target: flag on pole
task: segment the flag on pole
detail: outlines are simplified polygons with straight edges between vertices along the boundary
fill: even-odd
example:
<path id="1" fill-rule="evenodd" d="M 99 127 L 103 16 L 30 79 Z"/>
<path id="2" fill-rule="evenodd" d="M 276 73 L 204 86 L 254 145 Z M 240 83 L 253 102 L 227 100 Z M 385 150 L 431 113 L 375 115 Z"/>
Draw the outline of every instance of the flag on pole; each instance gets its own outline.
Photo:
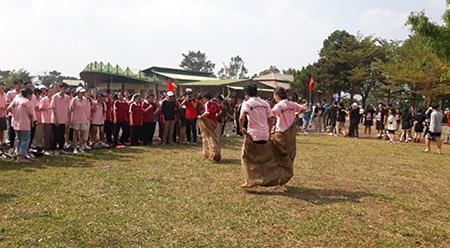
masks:
<path id="1" fill-rule="evenodd" d="M 311 76 L 309 84 L 309 89 L 308 87 L 309 93 L 312 93 L 313 88 L 314 84 L 315 81 L 313 77 Z"/>
<path id="2" fill-rule="evenodd" d="M 168 91 L 174 91 L 174 86 L 171 79 L 168 79 Z"/>

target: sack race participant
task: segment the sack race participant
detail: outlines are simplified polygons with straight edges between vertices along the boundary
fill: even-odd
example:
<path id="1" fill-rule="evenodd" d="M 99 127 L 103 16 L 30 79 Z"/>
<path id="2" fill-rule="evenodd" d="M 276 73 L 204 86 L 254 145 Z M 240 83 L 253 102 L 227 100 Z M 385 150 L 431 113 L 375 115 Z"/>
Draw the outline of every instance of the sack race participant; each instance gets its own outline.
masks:
<path id="1" fill-rule="evenodd" d="M 198 117 L 198 122 L 201 133 L 202 140 L 203 154 L 206 159 L 215 162 L 219 162 L 221 159 L 221 151 L 220 147 L 219 138 L 215 131 L 218 125 L 217 120 L 217 116 L 220 112 L 220 108 L 218 104 L 214 102 L 212 96 L 206 92 L 203 97 L 206 102 L 204 106 L 204 113 Z"/>
<path id="2" fill-rule="evenodd" d="M 246 178 L 243 187 L 246 188 L 258 186 L 270 187 L 271 186 L 280 186 L 285 184 L 293 177 L 293 166 L 296 154 L 296 136 L 295 115 L 308 109 L 294 102 L 287 101 L 287 92 L 283 89 L 277 88 L 274 94 L 277 103 L 271 111 L 269 104 L 257 96 L 257 90 L 256 85 L 249 85 L 246 89 L 246 97 L 247 101 L 242 104 L 240 123 L 242 127 L 246 117 L 248 118 L 248 128 L 242 128 L 242 131 L 245 135 L 242 151 L 242 165 L 244 174 Z M 270 131 L 272 128 L 272 118 L 274 114 L 277 120 L 275 132 L 270 140 Z"/>

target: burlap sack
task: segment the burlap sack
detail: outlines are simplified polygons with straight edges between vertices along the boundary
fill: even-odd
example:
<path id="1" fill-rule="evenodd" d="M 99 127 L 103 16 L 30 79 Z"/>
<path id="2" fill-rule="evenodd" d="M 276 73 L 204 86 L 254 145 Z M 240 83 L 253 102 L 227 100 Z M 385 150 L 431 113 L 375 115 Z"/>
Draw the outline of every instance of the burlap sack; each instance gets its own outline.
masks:
<path id="1" fill-rule="evenodd" d="M 245 178 L 245 183 L 242 187 L 248 187 L 261 186 L 266 187 L 282 185 L 286 184 L 293 177 L 293 168 L 296 152 L 296 129 L 294 124 L 293 126 L 284 132 L 278 132 L 273 135 L 272 139 L 265 144 L 256 144 L 249 135 L 245 135 L 242 151 L 242 167 Z"/>
<path id="2" fill-rule="evenodd" d="M 209 119 L 205 118 L 199 118 L 198 121 L 199 126 L 201 133 L 202 140 L 203 154 L 205 158 L 212 161 L 217 162 L 221 160 L 221 153 L 219 139 L 216 134 L 215 129 L 216 131 L 217 124 Z"/>

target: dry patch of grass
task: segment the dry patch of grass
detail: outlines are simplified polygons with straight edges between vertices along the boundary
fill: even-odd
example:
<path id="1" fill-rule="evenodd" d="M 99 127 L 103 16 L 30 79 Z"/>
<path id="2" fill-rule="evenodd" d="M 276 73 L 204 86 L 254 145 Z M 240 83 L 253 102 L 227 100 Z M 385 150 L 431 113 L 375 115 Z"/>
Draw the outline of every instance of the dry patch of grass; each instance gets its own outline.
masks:
<path id="1" fill-rule="evenodd" d="M 199 147 L 143 147 L 95 152 L 77 156 L 70 155 L 42 160 L 29 165 L 22 166 L 4 161 L 0 161 L 0 247 L 7 247 L 217 247 L 365 247 L 370 246 L 381 247 L 446 247 L 450 242 L 450 150 L 447 145 L 442 156 L 421 153 L 423 147 L 416 145 L 389 145 L 384 141 L 310 136 L 299 136 L 295 176 L 285 190 L 258 190 L 248 193 L 239 188 L 243 181 L 240 164 L 240 138 L 231 138 L 224 141 L 223 153 L 224 163 L 212 164 L 203 160 Z"/>

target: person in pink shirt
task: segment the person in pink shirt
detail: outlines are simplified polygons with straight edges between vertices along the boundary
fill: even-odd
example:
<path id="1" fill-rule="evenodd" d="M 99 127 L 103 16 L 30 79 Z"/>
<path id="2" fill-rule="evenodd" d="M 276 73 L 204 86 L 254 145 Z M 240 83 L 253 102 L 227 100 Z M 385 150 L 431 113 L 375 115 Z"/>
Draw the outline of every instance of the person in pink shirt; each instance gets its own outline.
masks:
<path id="1" fill-rule="evenodd" d="M 273 114 L 270 107 L 268 103 L 257 96 L 257 89 L 256 85 L 248 85 L 246 89 L 246 101 L 242 105 L 240 119 L 240 123 L 241 129 L 244 135 L 249 134 L 252 139 L 254 143 L 265 143 L 269 140 L 270 136 L 270 131 L 273 125 L 272 120 Z M 246 129 L 244 126 L 245 118 L 249 119 L 248 120 L 248 126 Z"/>
<path id="2" fill-rule="evenodd" d="M 48 151 L 52 149 L 53 134 L 53 123 L 52 118 L 53 108 L 51 104 L 51 100 L 54 94 L 54 92 L 53 88 L 49 88 L 46 94 L 40 100 L 39 104 L 39 108 L 41 115 L 41 121 L 43 128 L 43 138 L 42 142 L 43 144 L 42 148 L 46 151 Z"/>
<path id="3" fill-rule="evenodd" d="M 92 149 L 88 144 L 90 134 L 93 108 L 94 106 L 94 100 L 92 95 L 91 92 L 87 91 L 86 90 L 85 97 L 86 101 L 87 99 L 87 103 L 85 107 L 85 111 L 87 120 L 86 126 L 88 127 L 87 132 L 84 132 L 82 149 L 83 148 L 85 150 L 90 150 Z"/>
<path id="4" fill-rule="evenodd" d="M 70 97 L 66 93 L 67 84 L 63 83 L 59 83 L 59 92 L 52 96 L 51 106 L 53 110 L 52 117 L 52 122 L 54 126 L 53 132 L 55 148 L 58 150 L 62 150 L 64 149 L 66 130 L 66 126 L 69 122 L 69 117 Z"/>
<path id="5" fill-rule="evenodd" d="M 277 88 L 274 92 L 274 98 L 277 103 L 272 109 L 272 111 L 276 119 L 275 132 L 284 132 L 293 126 L 292 125 L 296 122 L 296 117 L 299 113 L 307 111 L 307 107 L 301 105 L 295 102 L 287 100 L 287 91 L 283 88 Z"/>
<path id="6" fill-rule="evenodd" d="M 15 97 L 20 94 L 23 87 L 23 81 L 21 80 L 16 80 L 12 83 L 14 84 L 14 89 L 10 90 L 6 95 L 6 103 L 7 107 L 11 104 Z M 15 136 L 15 130 L 13 129 L 12 122 L 12 117 L 11 113 L 8 113 L 7 117 L 8 137 L 9 142 L 10 146 L 11 154 L 13 153 L 12 149 L 14 148 Z"/>
<path id="7" fill-rule="evenodd" d="M 21 91 L 21 95 L 14 98 L 8 108 L 8 112 L 12 113 L 12 125 L 16 133 L 17 138 L 18 142 L 16 148 L 16 156 L 17 162 L 31 162 L 25 158 L 28 153 L 31 136 L 31 129 L 35 120 L 35 112 L 30 100 L 31 100 L 33 93 L 31 89 L 27 88 Z"/>
<path id="8" fill-rule="evenodd" d="M 78 87 L 76 90 L 76 96 L 71 100 L 70 109 L 70 119 L 71 127 L 74 131 L 73 137 L 73 141 L 74 153 L 84 152 L 84 142 L 85 132 L 89 132 L 89 127 L 88 123 L 89 121 L 88 117 L 86 113 L 86 109 L 89 104 L 88 100 L 84 96 L 86 90 L 82 87 Z"/>
<path id="9" fill-rule="evenodd" d="M 4 134 L 7 129 L 6 112 L 7 107 L 6 102 L 6 94 L 4 93 L 5 83 L 2 77 L 0 75 L 0 147 L 3 146 L 4 138 Z"/>
<path id="10" fill-rule="evenodd" d="M 98 93 L 96 97 L 96 99 L 93 103 L 92 113 L 91 128 L 91 141 L 93 145 L 93 147 L 98 148 L 105 147 L 106 145 L 103 141 L 105 136 L 104 135 L 104 128 L 106 116 L 106 111 L 107 107 L 104 98 L 103 94 L 99 93 Z M 96 139 L 98 135 L 99 139 Z"/>
<path id="11" fill-rule="evenodd" d="M 34 96 L 31 101 L 33 106 L 35 110 L 36 123 L 35 127 L 35 131 L 34 135 L 32 139 L 32 146 L 35 148 L 42 149 L 43 145 L 43 135 L 44 135 L 41 111 L 39 107 L 40 101 L 43 96 L 45 96 L 46 90 L 47 88 L 43 85 L 41 85 L 37 87 L 39 88 L 34 89 Z"/>

